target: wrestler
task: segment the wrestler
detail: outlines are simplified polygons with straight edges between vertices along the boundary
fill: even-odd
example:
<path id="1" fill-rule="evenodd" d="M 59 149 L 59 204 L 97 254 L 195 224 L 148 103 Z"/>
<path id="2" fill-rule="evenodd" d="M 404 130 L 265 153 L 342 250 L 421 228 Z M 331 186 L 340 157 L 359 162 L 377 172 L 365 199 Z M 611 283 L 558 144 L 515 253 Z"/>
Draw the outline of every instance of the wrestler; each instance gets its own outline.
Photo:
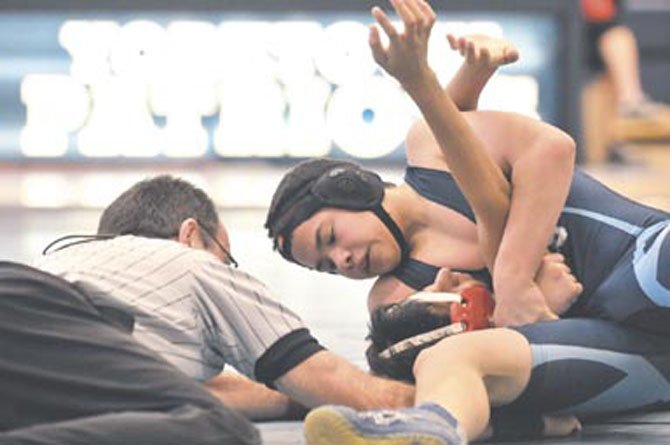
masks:
<path id="1" fill-rule="evenodd" d="M 441 302 L 435 297 L 422 301 L 415 298 L 378 308 L 373 316 L 372 335 L 373 344 L 368 354 L 373 370 L 417 383 L 416 408 L 402 411 L 379 411 L 359 413 L 345 408 L 327 407 L 314 411 L 305 422 L 309 444 L 354 443 L 394 443 L 457 444 L 483 437 L 490 419 L 490 406 L 499 407 L 498 426 L 520 434 L 542 430 L 539 413 L 581 415 L 603 414 L 646 407 L 670 401 L 670 385 L 665 377 L 669 350 L 666 337 L 605 320 L 579 319 L 547 321 L 512 329 L 485 329 L 458 335 L 444 336 L 467 328 L 486 327 L 480 323 L 491 310 L 478 302 L 487 301 L 480 285 L 443 271 L 436 284 L 445 279 L 447 289 L 460 291 L 468 304 L 465 309 L 451 299 Z M 392 38 L 389 49 L 373 46 L 378 62 L 402 83 L 420 107 L 438 141 L 453 139 L 444 149 L 457 180 L 475 172 L 492 179 L 484 185 L 463 181 L 462 188 L 472 205 L 479 224 L 491 242 L 482 244 L 482 257 L 495 259 L 502 230 L 494 223 L 505 210 L 507 203 L 506 192 L 489 201 L 478 194 L 496 196 L 495 186 L 504 191 L 506 187 L 495 175 L 495 165 L 489 161 L 470 130 L 460 122 L 462 118 L 446 95 L 429 94 L 437 89 L 431 70 L 423 68 L 422 45 L 434 20 L 434 13 L 423 0 L 397 0 L 392 3 L 406 25 L 403 34 L 394 30 L 385 14 L 375 7 L 373 15 Z M 510 420 L 522 419 L 517 428 L 510 428 Z M 455 129 L 466 133 L 460 140 L 453 136 Z"/>
<path id="2" fill-rule="evenodd" d="M 494 319 L 496 326 L 512 326 L 564 316 L 584 316 L 616 321 L 666 334 L 669 325 L 666 321 L 670 299 L 664 263 L 670 254 L 670 242 L 666 242 L 670 221 L 668 213 L 639 204 L 615 193 L 574 166 L 575 142 L 562 131 L 550 125 L 507 112 L 466 112 L 442 134 L 433 127 L 444 108 L 423 106 L 424 117 L 409 130 L 406 145 L 408 164 L 403 184 L 395 186 L 385 184 L 375 173 L 345 161 L 318 159 L 303 162 L 287 173 L 275 192 L 265 225 L 282 256 L 305 267 L 355 278 L 378 277 L 369 294 L 369 308 L 396 302 L 432 283 L 440 267 L 469 273 L 495 290 L 497 304 Z M 549 244 L 558 247 L 575 279 L 572 286 L 540 284 L 536 278 Z M 466 150 L 461 153 L 476 153 L 481 162 L 495 162 L 497 168 L 484 175 L 479 166 L 476 174 L 455 175 L 453 163 L 463 159 L 447 149 L 459 143 L 477 145 L 481 151 Z M 496 240 L 482 226 L 488 219 L 492 226 L 504 228 Z M 466 199 L 462 189 L 468 185 L 487 192 Z M 424 102 L 442 100 L 445 94 L 436 90 Z M 484 256 L 481 246 L 497 245 L 493 255 Z M 473 199 L 479 200 L 480 213 L 475 212 Z M 409 93 L 407 80 L 399 79 Z"/>

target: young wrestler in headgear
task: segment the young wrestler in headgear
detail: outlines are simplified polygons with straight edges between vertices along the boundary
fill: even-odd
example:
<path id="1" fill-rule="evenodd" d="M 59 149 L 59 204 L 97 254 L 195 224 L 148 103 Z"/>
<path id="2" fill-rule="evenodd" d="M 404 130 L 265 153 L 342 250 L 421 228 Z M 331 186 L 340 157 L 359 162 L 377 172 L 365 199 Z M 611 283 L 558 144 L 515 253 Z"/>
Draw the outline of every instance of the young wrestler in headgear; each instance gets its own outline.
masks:
<path id="1" fill-rule="evenodd" d="M 307 443 L 317 445 L 350 443 L 439 444 L 459 444 L 481 437 L 490 418 L 490 407 L 503 406 L 532 417 L 543 412 L 558 414 L 595 414 L 642 407 L 670 400 L 666 361 L 657 358 L 667 355 L 667 338 L 624 326 L 614 321 L 571 319 L 536 323 L 513 329 L 482 329 L 446 337 L 419 353 L 411 370 L 416 382 L 416 408 L 397 411 L 378 411 L 357 413 L 344 407 L 327 407 L 313 411 L 305 421 Z M 424 0 L 392 0 L 392 4 L 404 23 L 404 28 L 399 31 L 379 8 L 373 8 L 373 15 L 389 38 L 389 48 L 383 48 L 376 28 L 371 31 L 370 41 L 376 61 L 399 80 L 422 111 L 459 185 L 465 192 L 477 218 L 477 229 L 486 229 L 475 238 L 487 265 L 494 269 L 507 241 L 500 232 L 509 228 L 515 214 L 524 210 L 512 197 L 509 215 L 509 186 L 473 131 L 446 95 L 441 93 L 439 84 L 426 62 L 426 43 L 436 16 Z M 359 267 L 358 250 L 340 248 L 343 214 L 337 222 L 318 213 L 295 228 L 292 234 L 292 257 L 302 264 L 314 267 L 309 247 L 316 247 L 316 260 L 333 261 L 340 273 Z M 609 235 L 608 225 L 631 236 L 642 235 L 643 251 L 636 253 L 635 259 L 656 264 L 651 256 L 645 257 L 648 247 L 655 255 L 662 247 L 662 241 L 670 229 L 654 220 L 648 228 L 635 227 L 643 221 L 622 222 L 612 218 L 599 218 L 595 208 L 589 211 L 569 206 L 564 212 L 600 222 L 590 240 L 588 230 L 571 232 L 567 242 L 577 234 L 577 242 L 597 241 L 597 235 Z M 454 321 L 454 302 L 441 308 L 432 302 L 416 322 L 419 333 Z M 382 358 L 412 350 L 416 339 L 406 340 L 417 331 L 408 331 L 387 342 L 383 333 L 377 356 Z M 616 197 L 609 191 L 581 176 L 572 204 L 580 204 L 589 188 L 599 193 L 595 204 L 605 205 Z M 407 221 L 412 215 L 395 212 L 386 192 L 382 205 L 402 229 L 406 238 L 420 244 Z M 537 192 L 528 188 L 529 184 L 514 177 L 528 165 L 516 165 L 511 177 L 515 193 Z M 525 239 L 531 244 L 539 234 L 543 254 L 550 232 L 536 231 L 526 226 Z M 400 305 L 381 309 L 385 318 L 392 318 L 412 307 Z M 308 228 L 313 238 L 300 239 L 307 249 L 298 246 L 302 226 Z M 357 212 L 357 218 L 379 223 L 371 212 Z M 467 248 L 462 248 L 453 260 L 467 259 Z M 413 254 L 430 254 L 410 242 Z M 540 223 L 552 215 L 538 215 L 531 223 Z M 630 203 L 624 210 L 633 212 L 644 210 Z M 510 129 L 508 137 L 521 136 Z M 530 427 L 542 429 L 542 421 Z M 540 190 L 544 194 L 552 195 L 552 190 Z M 522 259 L 527 251 L 516 251 Z M 434 230 L 437 240 L 443 233 Z M 449 318 L 442 315 L 448 306 Z M 425 166 L 422 174 L 431 175 Z M 641 369 L 656 371 L 640 373 Z M 422 163 L 414 157 L 412 163 Z"/>

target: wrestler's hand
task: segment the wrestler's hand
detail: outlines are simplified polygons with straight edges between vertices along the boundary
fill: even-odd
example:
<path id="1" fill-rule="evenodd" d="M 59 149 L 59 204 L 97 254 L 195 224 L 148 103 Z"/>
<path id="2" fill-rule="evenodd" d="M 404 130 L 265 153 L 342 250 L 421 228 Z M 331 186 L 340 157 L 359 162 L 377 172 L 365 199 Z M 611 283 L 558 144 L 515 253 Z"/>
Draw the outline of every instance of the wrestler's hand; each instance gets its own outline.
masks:
<path id="1" fill-rule="evenodd" d="M 562 437 L 570 435 L 579 431 L 581 431 L 582 427 L 580 422 L 576 417 L 568 415 L 563 416 L 543 416 L 544 426 L 544 430 L 543 435 L 546 437 Z"/>
<path id="2" fill-rule="evenodd" d="M 393 7 L 404 25 L 404 29 L 400 30 L 395 27 L 387 15 L 378 7 L 371 8 L 372 15 L 389 39 L 389 44 L 386 48 L 382 43 L 379 28 L 374 24 L 370 26 L 369 42 L 375 61 L 406 88 L 419 84 L 424 80 L 426 75 L 434 74 L 428 65 L 427 56 L 428 42 L 431 30 L 435 22 L 436 15 L 429 5 L 423 0 L 390 0 Z"/>
<path id="3" fill-rule="evenodd" d="M 552 311 L 545 301 L 544 296 L 537 285 L 532 281 L 521 286 L 517 285 L 506 289 L 496 289 L 496 305 L 493 317 L 495 327 L 518 326 L 545 320 L 553 320 L 558 318 L 556 314 Z"/>
<path id="4" fill-rule="evenodd" d="M 465 59 L 466 63 L 475 69 L 487 70 L 492 72 L 501 66 L 516 62 L 519 58 L 519 52 L 513 44 L 505 39 L 492 37 L 480 34 L 476 34 L 457 37 L 452 34 L 447 34 L 447 39 L 451 48 L 458 51 Z"/>
<path id="5" fill-rule="evenodd" d="M 430 292 L 443 292 L 458 293 L 474 285 L 479 284 L 479 282 L 473 279 L 470 275 L 452 271 L 448 268 L 441 268 L 432 284 L 424 288 L 423 291 Z"/>
<path id="6" fill-rule="evenodd" d="M 567 311 L 574 303 L 583 291 L 583 287 L 572 273 L 570 269 L 565 263 L 564 257 L 561 254 L 554 253 L 545 255 L 535 278 L 536 283 L 544 295 L 546 303 L 553 312 L 560 315 Z"/>
<path id="7" fill-rule="evenodd" d="M 551 416 L 547 415 L 542 417 L 543 425 L 542 437 L 565 437 L 582 430 L 582 425 L 576 417 L 568 415 L 560 416 Z M 484 431 L 477 438 L 477 440 L 487 440 L 494 436 L 494 432 L 490 422 Z M 529 437 L 530 440 L 535 437 Z"/>

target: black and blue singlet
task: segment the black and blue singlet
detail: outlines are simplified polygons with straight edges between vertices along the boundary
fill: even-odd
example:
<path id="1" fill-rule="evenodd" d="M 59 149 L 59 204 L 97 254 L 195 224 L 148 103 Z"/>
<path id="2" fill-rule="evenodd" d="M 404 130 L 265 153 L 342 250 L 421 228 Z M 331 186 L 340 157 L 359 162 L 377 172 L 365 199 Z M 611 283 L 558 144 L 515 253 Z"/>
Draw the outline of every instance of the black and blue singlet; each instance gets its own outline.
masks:
<path id="1" fill-rule="evenodd" d="M 576 304 L 560 320 L 537 323 L 516 328 L 529 342 L 533 360 L 531 377 L 527 388 L 515 402 L 496 411 L 529 416 L 539 413 L 567 413 L 582 416 L 636 410 L 670 403 L 670 228 L 670 214 L 639 204 L 616 193 L 578 169 L 574 175 L 567 201 L 557 224 L 567 230 L 568 238 L 559 251 L 585 289 Z M 404 180 L 423 197 L 454 210 L 475 222 L 474 214 L 450 173 L 409 166 Z M 394 273 L 399 279 L 415 289 L 420 289 L 433 282 L 439 268 L 408 258 Z M 490 284 L 491 280 L 486 270 L 475 270 L 475 277 Z"/>

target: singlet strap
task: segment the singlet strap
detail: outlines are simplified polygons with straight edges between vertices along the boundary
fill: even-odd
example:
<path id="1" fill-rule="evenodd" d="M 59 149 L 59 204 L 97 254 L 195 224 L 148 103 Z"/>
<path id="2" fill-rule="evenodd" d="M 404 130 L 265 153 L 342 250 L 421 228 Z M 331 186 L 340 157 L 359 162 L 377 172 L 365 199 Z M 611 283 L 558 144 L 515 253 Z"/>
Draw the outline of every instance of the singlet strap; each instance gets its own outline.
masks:
<path id="1" fill-rule="evenodd" d="M 424 198 L 453 210 L 462 215 L 472 222 L 476 222 L 474 213 L 451 173 L 443 170 L 432 169 L 423 167 L 410 166 L 406 169 L 404 178 L 405 182 Z M 391 274 L 408 286 L 416 290 L 420 290 L 433 283 L 440 268 L 413 258 L 406 258 Z M 492 280 L 487 268 L 473 270 L 453 270 L 459 272 L 468 273 L 478 280 L 486 284 L 492 290 Z"/>
<path id="2" fill-rule="evenodd" d="M 449 172 L 421 167 L 417 167 L 409 166 L 405 172 L 404 181 L 411 187 L 421 196 L 431 201 L 451 209 L 461 214 L 473 222 L 475 222 L 475 215 L 453 177 Z"/>
<path id="3" fill-rule="evenodd" d="M 417 290 L 421 290 L 433 283 L 440 269 L 439 267 L 435 266 L 413 258 L 408 258 L 390 273 L 402 282 L 413 289 Z M 492 289 L 492 279 L 487 269 L 482 269 L 470 270 L 452 269 L 456 272 L 460 272 L 470 274 L 473 278 L 482 282 L 490 289 Z"/>
<path id="4" fill-rule="evenodd" d="M 410 248 L 400 228 L 399 227 L 385 209 L 378 203 L 372 210 L 374 214 L 378 217 L 391 233 L 399 247 L 401 255 L 401 265 L 409 256 Z"/>

